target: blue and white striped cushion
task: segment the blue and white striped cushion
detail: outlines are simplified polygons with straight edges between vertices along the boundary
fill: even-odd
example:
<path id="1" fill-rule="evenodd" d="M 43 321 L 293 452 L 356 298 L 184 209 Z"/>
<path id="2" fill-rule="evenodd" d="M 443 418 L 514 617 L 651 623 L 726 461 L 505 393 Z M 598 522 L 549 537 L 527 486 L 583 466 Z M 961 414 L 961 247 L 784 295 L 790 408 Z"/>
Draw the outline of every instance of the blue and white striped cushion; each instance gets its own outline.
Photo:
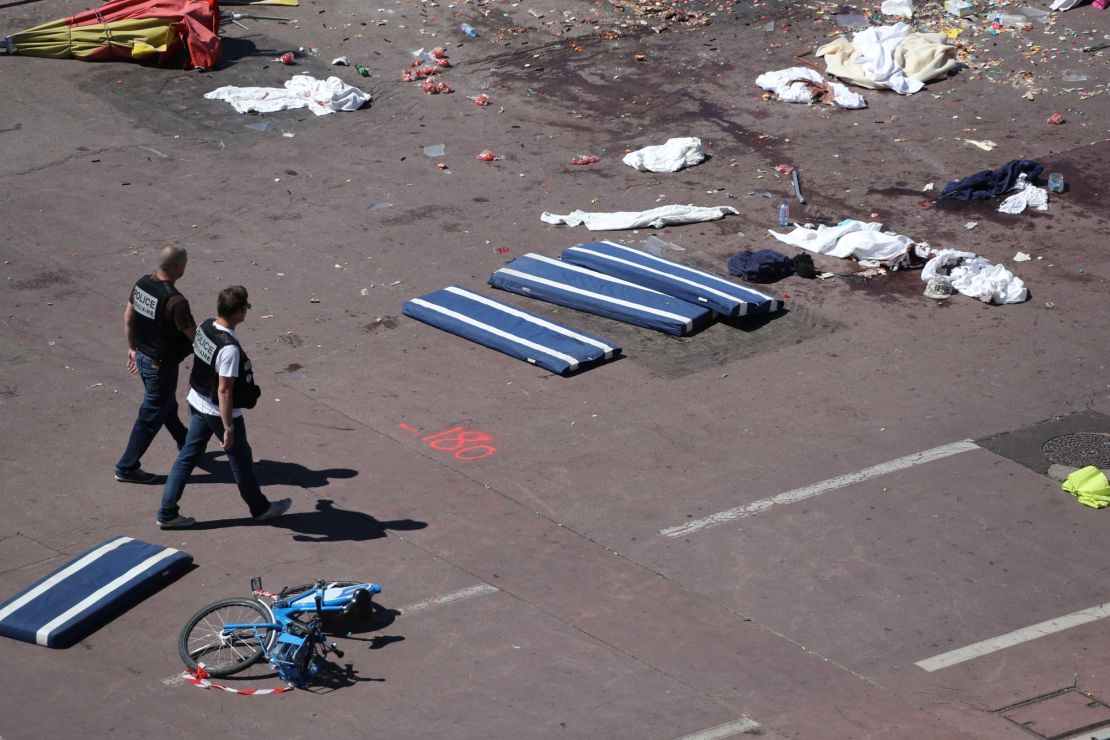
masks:
<path id="1" fill-rule="evenodd" d="M 194 559 L 187 553 L 122 536 L 110 539 L 73 560 L 0 605 L 0 635 L 50 647 L 62 647 L 77 641 L 128 606 L 178 575 Z"/>

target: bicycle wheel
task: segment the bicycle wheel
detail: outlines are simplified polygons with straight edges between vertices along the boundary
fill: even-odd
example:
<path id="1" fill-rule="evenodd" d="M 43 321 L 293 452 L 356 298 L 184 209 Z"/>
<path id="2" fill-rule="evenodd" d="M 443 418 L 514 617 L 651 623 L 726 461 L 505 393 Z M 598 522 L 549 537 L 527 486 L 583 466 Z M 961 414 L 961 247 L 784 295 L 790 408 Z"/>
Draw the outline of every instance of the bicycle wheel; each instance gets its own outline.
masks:
<path id="1" fill-rule="evenodd" d="M 269 608 L 261 602 L 250 598 L 229 598 L 208 605 L 189 618 L 182 630 L 179 639 L 179 653 L 186 666 L 195 671 L 198 663 L 204 663 L 206 671 L 213 677 L 226 677 L 241 671 L 258 661 L 270 647 L 276 635 L 274 629 L 241 629 L 229 634 L 223 634 L 224 624 L 261 624 L 273 622 L 274 618 Z"/>

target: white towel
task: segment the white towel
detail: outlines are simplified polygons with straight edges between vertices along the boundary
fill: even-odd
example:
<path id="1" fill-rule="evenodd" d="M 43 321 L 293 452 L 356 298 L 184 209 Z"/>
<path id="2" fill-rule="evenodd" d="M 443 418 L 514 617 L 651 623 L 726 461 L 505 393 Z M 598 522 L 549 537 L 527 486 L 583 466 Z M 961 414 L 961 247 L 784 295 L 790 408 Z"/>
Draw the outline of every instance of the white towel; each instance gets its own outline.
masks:
<path id="1" fill-rule="evenodd" d="M 336 111 L 353 111 L 359 108 L 371 99 L 371 95 L 345 83 L 337 77 L 330 77 L 322 81 L 307 75 L 296 75 L 286 82 L 284 88 L 245 87 L 225 86 L 204 94 L 205 99 L 227 100 L 239 113 L 255 112 L 264 113 L 307 107 L 318 116 L 330 114 Z"/>

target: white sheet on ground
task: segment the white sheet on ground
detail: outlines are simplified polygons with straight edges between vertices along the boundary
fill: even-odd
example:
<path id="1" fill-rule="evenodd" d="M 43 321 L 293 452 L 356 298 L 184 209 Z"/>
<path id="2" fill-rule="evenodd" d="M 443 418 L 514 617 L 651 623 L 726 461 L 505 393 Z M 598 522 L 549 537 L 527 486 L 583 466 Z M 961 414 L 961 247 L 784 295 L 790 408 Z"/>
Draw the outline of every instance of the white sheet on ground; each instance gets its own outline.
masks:
<path id="1" fill-rule="evenodd" d="M 204 94 L 205 99 L 227 100 L 239 113 L 255 112 L 264 113 L 307 107 L 318 116 L 325 115 L 338 111 L 355 111 L 371 99 L 371 95 L 345 83 L 337 77 L 330 77 L 325 80 L 319 80 L 309 75 L 296 75 L 284 83 L 284 88 L 245 87 L 225 86 Z"/>
<path id="2" fill-rule="evenodd" d="M 754 80 L 758 86 L 765 90 L 773 92 L 781 101 L 793 103 L 815 103 L 818 96 L 812 85 L 826 86 L 833 92 L 833 99 L 830 104 L 844 109 L 859 109 L 867 107 L 866 100 L 860 95 L 851 91 L 843 84 L 826 80 L 815 70 L 804 67 L 794 67 L 763 73 Z"/>
<path id="3" fill-rule="evenodd" d="M 706 157 L 701 140 L 696 137 L 670 138 L 665 144 L 649 146 L 625 155 L 622 162 L 641 171 L 664 172 L 674 172 L 701 163 Z"/>
<path id="4" fill-rule="evenodd" d="M 870 27 L 858 33 L 850 40 L 842 36 L 816 50 L 815 55 L 824 58 L 827 73 L 852 84 L 872 89 L 889 88 L 901 94 L 911 94 L 921 89 L 926 82 L 946 75 L 957 67 L 956 48 L 948 44 L 945 35 L 938 33 L 914 33 L 906 23 L 897 23 L 891 26 Z"/>
<path id="5" fill-rule="evenodd" d="M 850 257 L 859 260 L 875 260 L 886 263 L 900 260 L 914 242 L 907 236 L 882 232 L 882 224 L 877 222 L 863 222 L 853 219 L 847 219 L 832 227 L 822 225 L 814 229 L 799 226 L 787 234 L 781 234 L 769 229 L 770 234 L 780 241 L 815 253 L 844 258 Z"/>
<path id="6" fill-rule="evenodd" d="M 922 269 L 921 279 L 926 283 L 936 275 L 948 275 L 953 288 L 962 294 L 978 299 L 986 303 L 994 302 L 998 304 L 1019 303 L 1028 299 L 1028 292 L 1022 280 L 1001 265 L 993 265 L 986 259 L 973 253 L 949 249 L 939 251 Z"/>
<path id="7" fill-rule="evenodd" d="M 1026 174 L 1021 174 L 1015 186 L 1015 192 L 1004 200 L 998 208 L 999 212 L 1010 214 L 1020 214 L 1028 207 L 1033 207 L 1041 211 L 1048 211 L 1048 190 L 1030 184 L 1026 179 Z"/>
<path id="8" fill-rule="evenodd" d="M 548 212 L 541 213 L 541 220 L 548 224 L 576 226 L 584 224 L 588 230 L 614 230 L 633 229 L 645 227 L 660 228 L 671 225 L 702 222 L 720 219 L 729 214 L 738 214 L 737 209 L 727 206 L 705 207 L 675 204 L 638 212 L 587 212 L 578 210 L 566 215 L 559 215 Z"/>

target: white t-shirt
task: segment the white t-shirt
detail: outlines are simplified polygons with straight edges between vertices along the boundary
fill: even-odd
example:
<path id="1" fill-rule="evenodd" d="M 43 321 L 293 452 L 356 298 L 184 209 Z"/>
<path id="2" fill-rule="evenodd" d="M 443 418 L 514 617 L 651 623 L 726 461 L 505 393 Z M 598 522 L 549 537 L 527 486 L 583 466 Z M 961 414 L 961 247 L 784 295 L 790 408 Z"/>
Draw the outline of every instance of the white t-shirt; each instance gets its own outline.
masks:
<path id="1" fill-rule="evenodd" d="M 213 364 L 218 376 L 235 378 L 239 375 L 240 352 L 237 345 L 228 345 L 220 350 L 217 354 Z M 220 416 L 219 406 L 191 387 L 187 399 L 188 403 L 198 412 L 209 415 Z M 226 332 L 237 339 L 235 332 L 217 323 L 212 324 L 216 329 Z M 238 418 L 242 416 L 243 410 L 239 408 L 233 408 L 233 418 Z M 198 361 L 194 357 L 194 362 Z"/>

